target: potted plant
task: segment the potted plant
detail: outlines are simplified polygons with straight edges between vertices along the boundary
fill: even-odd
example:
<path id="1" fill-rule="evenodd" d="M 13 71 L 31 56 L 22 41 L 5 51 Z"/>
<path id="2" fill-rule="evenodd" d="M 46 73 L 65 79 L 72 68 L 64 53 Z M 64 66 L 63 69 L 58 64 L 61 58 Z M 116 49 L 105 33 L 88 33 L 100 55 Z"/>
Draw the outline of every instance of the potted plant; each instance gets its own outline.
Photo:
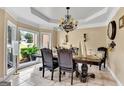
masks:
<path id="1" fill-rule="evenodd" d="M 36 52 L 39 50 L 34 44 L 34 46 L 28 49 L 28 53 L 30 57 L 31 60 L 36 60 L 36 56 L 33 55 L 38 53 Z"/>
<path id="2" fill-rule="evenodd" d="M 36 57 L 32 55 L 36 54 L 39 49 L 34 45 L 33 47 L 26 48 L 22 48 L 21 50 L 21 54 L 24 59 L 25 57 L 28 61 L 35 60 L 36 60 Z"/>
<path id="3" fill-rule="evenodd" d="M 30 58 L 28 54 L 27 53 L 27 48 L 21 48 L 21 55 L 22 57 L 21 62 L 25 62 L 30 61 Z"/>

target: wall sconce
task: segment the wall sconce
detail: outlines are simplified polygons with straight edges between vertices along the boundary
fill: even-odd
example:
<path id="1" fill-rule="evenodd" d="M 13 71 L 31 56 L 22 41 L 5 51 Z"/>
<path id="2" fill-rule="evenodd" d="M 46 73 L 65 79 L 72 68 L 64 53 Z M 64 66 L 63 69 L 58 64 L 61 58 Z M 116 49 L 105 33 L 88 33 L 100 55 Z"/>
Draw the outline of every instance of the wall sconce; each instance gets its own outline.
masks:
<path id="1" fill-rule="evenodd" d="M 112 41 L 109 45 L 109 48 L 108 48 L 110 52 L 116 45 L 114 41 Z"/>
<path id="2" fill-rule="evenodd" d="M 68 40 L 68 35 L 69 34 L 65 35 L 65 39 L 67 40 L 65 40 L 67 44 Z"/>
<path id="3" fill-rule="evenodd" d="M 84 42 L 88 41 L 87 40 L 87 35 L 88 34 L 84 33 Z"/>
<path id="4" fill-rule="evenodd" d="M 67 45 L 68 41 L 69 42 L 68 38 L 68 34 L 66 34 L 64 38 L 65 38 L 63 44 L 63 45 Z"/>

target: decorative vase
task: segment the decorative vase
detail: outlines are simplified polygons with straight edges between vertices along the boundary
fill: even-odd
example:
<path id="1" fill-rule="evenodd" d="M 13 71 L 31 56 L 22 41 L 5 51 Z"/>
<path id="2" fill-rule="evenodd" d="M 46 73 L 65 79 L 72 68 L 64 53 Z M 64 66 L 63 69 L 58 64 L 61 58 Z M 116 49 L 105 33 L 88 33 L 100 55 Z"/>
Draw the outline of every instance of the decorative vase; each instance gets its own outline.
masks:
<path id="1" fill-rule="evenodd" d="M 83 43 L 79 42 L 79 49 L 78 53 L 79 57 L 82 57 L 82 44 Z"/>
<path id="2" fill-rule="evenodd" d="M 86 57 L 87 57 L 87 51 L 86 42 L 84 42 L 83 49 L 83 56 Z"/>

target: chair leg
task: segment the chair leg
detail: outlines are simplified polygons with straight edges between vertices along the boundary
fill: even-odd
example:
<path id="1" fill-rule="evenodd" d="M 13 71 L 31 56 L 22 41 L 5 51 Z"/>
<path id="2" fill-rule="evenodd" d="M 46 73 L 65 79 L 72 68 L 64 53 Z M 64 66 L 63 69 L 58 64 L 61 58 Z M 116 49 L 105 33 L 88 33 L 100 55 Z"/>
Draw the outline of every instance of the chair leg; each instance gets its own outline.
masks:
<path id="1" fill-rule="evenodd" d="M 65 72 L 63 72 L 63 75 L 65 75 Z"/>
<path id="2" fill-rule="evenodd" d="M 104 69 L 106 64 L 104 61 Z"/>
<path id="3" fill-rule="evenodd" d="M 54 70 L 52 70 L 51 80 L 53 80 L 53 78 Z"/>
<path id="4" fill-rule="evenodd" d="M 75 73 L 76 77 L 78 78 L 78 77 L 80 73 L 76 70 Z"/>
<path id="5" fill-rule="evenodd" d="M 71 80 L 71 85 L 73 85 L 73 73 L 72 71 Z"/>
<path id="6" fill-rule="evenodd" d="M 45 70 L 44 66 L 43 68 L 42 71 L 43 69 L 42 73 L 42 77 L 44 77 Z"/>
<path id="7" fill-rule="evenodd" d="M 61 82 L 61 69 L 59 69 L 59 82 Z"/>
<path id="8" fill-rule="evenodd" d="M 79 75 L 78 66 L 76 64 L 76 71 L 75 72 L 77 78 Z"/>
<path id="9" fill-rule="evenodd" d="M 99 64 L 99 70 L 101 70 L 101 64 Z"/>

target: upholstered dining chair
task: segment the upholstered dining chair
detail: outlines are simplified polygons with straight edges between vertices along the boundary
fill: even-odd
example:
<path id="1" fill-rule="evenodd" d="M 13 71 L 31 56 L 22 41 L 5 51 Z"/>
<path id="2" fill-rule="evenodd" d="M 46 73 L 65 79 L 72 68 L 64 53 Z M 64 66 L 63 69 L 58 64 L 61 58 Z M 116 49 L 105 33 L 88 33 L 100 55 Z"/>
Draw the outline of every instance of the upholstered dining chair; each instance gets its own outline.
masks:
<path id="1" fill-rule="evenodd" d="M 69 48 L 71 49 L 73 54 L 78 55 L 79 48 L 75 47 L 71 47 L 73 48 Z"/>
<path id="2" fill-rule="evenodd" d="M 103 62 L 104 66 L 105 69 L 107 55 L 107 48 L 105 47 L 100 47 L 96 50 L 99 51 L 105 52 L 104 53 L 102 59 L 99 65 L 99 69 L 101 70 L 101 66 Z"/>
<path id="3" fill-rule="evenodd" d="M 59 49 L 57 50 L 58 56 L 59 70 L 59 82 L 61 82 L 61 71 L 67 72 L 71 73 L 71 85 L 73 85 L 73 72 L 76 71 L 76 64 L 74 64 L 73 59 L 72 51 L 68 49 Z"/>
<path id="4" fill-rule="evenodd" d="M 103 65 L 104 63 L 104 67 L 105 69 L 107 55 L 107 48 L 103 47 L 99 47 L 97 50 L 97 51 L 102 52 L 102 56 L 100 62 L 95 62 L 97 63 L 93 64 L 99 66 L 99 70 L 101 70 L 102 63 Z M 91 68 L 91 65 L 90 66 Z"/>
<path id="5" fill-rule="evenodd" d="M 43 71 L 42 76 L 43 78 L 45 73 L 45 68 L 46 68 L 52 72 L 51 79 L 52 80 L 53 80 L 54 68 L 55 70 L 58 66 L 58 64 L 57 60 L 54 60 L 53 57 L 52 50 L 47 48 L 42 48 L 44 49 L 41 49 L 42 58 L 43 64 L 43 69 L 42 73 Z"/>

